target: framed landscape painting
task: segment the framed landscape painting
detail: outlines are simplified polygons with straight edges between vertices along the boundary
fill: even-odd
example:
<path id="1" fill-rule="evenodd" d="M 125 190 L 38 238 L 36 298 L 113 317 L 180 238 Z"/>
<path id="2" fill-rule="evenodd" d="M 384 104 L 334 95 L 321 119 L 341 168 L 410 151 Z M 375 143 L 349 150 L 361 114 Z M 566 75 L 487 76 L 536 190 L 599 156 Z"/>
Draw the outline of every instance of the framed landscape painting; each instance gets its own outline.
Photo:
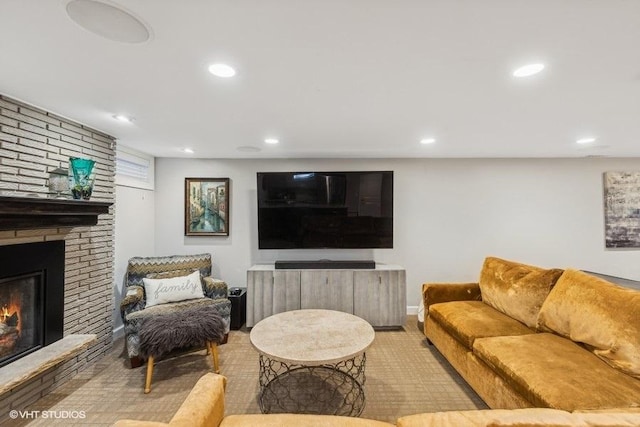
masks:
<path id="1" fill-rule="evenodd" d="M 605 236 L 607 248 L 640 248 L 640 172 L 604 172 Z"/>
<path id="2" fill-rule="evenodd" d="M 185 178 L 185 236 L 229 236 L 229 178 Z"/>

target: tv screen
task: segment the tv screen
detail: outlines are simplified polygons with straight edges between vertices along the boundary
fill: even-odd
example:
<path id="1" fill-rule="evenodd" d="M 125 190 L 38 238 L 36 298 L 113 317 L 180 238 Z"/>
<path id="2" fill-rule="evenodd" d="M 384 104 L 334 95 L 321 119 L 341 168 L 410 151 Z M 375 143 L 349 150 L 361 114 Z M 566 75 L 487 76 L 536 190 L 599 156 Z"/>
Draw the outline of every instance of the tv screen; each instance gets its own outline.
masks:
<path id="1" fill-rule="evenodd" d="M 393 171 L 360 171 L 353 172 L 257 172 L 258 222 L 258 240 L 260 249 L 338 248 L 393 248 Z"/>

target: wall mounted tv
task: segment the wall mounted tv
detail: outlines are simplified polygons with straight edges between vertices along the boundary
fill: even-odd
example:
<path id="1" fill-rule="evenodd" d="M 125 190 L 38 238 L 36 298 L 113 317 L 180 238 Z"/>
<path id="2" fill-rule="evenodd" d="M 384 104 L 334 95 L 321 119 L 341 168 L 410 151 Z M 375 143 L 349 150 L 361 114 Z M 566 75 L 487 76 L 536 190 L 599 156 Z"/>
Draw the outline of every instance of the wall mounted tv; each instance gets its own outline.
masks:
<path id="1" fill-rule="evenodd" d="M 393 248 L 393 171 L 359 171 L 356 172 L 257 172 L 258 222 L 258 240 L 260 249 L 341 248 Z"/>

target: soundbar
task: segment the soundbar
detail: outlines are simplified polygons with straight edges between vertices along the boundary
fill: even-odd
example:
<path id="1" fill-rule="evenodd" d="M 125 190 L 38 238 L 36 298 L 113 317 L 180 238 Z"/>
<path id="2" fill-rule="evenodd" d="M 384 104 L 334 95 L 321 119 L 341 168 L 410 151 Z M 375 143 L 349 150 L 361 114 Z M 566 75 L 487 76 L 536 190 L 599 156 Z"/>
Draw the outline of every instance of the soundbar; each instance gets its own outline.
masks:
<path id="1" fill-rule="evenodd" d="M 375 269 L 375 261 L 371 260 L 308 260 L 304 261 L 275 261 L 275 269 Z"/>

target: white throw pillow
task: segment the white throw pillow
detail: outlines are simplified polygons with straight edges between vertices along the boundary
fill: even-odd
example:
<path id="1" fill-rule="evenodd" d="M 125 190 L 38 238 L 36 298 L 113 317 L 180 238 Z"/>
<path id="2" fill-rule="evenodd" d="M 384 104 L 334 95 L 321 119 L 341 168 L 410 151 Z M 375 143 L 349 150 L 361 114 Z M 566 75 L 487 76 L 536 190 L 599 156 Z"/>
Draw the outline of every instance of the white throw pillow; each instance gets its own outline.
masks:
<path id="1" fill-rule="evenodd" d="M 146 307 L 173 302 L 204 297 L 199 271 L 194 271 L 191 275 L 162 279 L 155 279 L 143 278 L 143 280 L 146 296 Z"/>

